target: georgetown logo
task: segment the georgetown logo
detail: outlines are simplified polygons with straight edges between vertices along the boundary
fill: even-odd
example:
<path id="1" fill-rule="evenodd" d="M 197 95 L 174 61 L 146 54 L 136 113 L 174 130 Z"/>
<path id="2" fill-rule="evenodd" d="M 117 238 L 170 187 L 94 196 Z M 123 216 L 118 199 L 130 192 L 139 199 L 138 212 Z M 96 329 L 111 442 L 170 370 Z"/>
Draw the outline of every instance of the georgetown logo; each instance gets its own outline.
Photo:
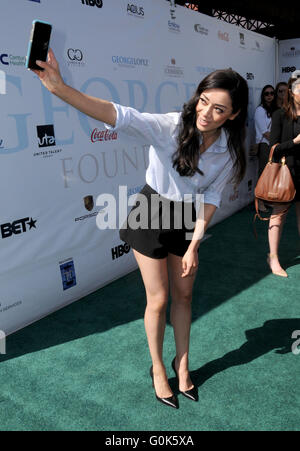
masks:
<path id="1" fill-rule="evenodd" d="M 254 80 L 254 74 L 252 73 L 247 73 L 246 75 L 246 79 L 249 80 Z"/>
<path id="2" fill-rule="evenodd" d="M 54 132 L 54 126 L 52 125 L 43 125 L 41 126 L 37 126 L 38 146 L 41 147 L 55 146 L 56 144 Z"/>
<path id="3" fill-rule="evenodd" d="M 28 218 L 24 218 L 16 220 L 11 223 L 5 223 L 1 225 L 0 226 L 1 235 L 2 239 L 10 237 L 13 235 L 18 235 L 34 228 L 36 229 L 36 224 L 37 220 L 33 220 L 33 218 L 32 218 L 26 217 Z M 29 225 L 29 230 L 28 228 Z"/>
<path id="4" fill-rule="evenodd" d="M 132 4 L 128 3 L 127 8 L 127 14 L 133 16 L 141 18 L 145 17 L 144 16 L 144 9 L 143 7 L 139 7 L 134 4 Z"/>
<path id="5" fill-rule="evenodd" d="M 81 0 L 81 3 L 85 5 L 92 6 L 97 6 L 98 8 L 102 8 L 103 4 L 103 1 L 101 0 Z"/>

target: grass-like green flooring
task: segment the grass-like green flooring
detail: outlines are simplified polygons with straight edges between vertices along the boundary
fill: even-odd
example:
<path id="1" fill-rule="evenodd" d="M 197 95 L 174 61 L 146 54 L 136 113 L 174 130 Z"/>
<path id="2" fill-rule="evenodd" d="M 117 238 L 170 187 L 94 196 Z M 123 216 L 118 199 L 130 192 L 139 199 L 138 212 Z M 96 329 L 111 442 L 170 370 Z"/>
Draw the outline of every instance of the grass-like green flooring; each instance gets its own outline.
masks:
<path id="1" fill-rule="evenodd" d="M 290 276 L 287 280 L 270 274 L 266 261 L 267 248 L 267 224 L 257 221 L 258 240 L 254 238 L 252 230 L 253 209 L 249 206 L 208 230 L 212 237 L 201 244 L 199 254 L 199 270 L 194 290 L 190 361 L 191 374 L 194 382 L 199 388 L 199 402 L 195 403 L 179 395 L 180 410 L 171 409 L 156 401 L 149 376 L 150 359 L 143 321 L 145 302 L 144 290 L 139 271 L 135 271 L 86 297 L 23 329 L 7 338 L 7 354 L 0 356 L 0 430 L 81 430 L 124 431 L 159 431 L 300 430 L 300 401 L 299 380 L 300 354 L 292 353 L 292 332 L 300 329 L 300 245 L 294 209 L 289 212 L 280 247 L 281 263 Z M 170 365 L 175 353 L 173 330 L 168 322 L 165 335 L 164 358 L 171 385 L 176 392 L 176 381 Z"/>

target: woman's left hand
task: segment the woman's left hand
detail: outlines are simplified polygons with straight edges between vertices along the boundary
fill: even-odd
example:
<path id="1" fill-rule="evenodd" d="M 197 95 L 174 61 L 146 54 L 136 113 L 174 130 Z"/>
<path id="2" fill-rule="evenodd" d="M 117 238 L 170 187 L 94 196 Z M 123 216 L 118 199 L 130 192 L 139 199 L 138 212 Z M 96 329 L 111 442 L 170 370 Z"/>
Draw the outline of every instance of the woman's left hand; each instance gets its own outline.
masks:
<path id="1" fill-rule="evenodd" d="M 182 268 L 183 270 L 182 277 L 191 277 L 195 275 L 198 269 L 198 251 L 196 250 L 187 250 L 182 259 Z"/>

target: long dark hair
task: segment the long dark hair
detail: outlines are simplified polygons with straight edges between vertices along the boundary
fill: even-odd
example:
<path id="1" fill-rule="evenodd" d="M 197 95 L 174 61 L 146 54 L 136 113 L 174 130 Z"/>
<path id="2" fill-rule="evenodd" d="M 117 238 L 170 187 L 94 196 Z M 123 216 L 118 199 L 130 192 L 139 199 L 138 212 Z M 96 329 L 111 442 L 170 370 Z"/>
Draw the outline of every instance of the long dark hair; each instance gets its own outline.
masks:
<path id="1" fill-rule="evenodd" d="M 201 81 L 193 97 L 183 106 L 181 126 L 178 137 L 178 147 L 176 151 L 173 155 L 173 166 L 181 176 L 193 176 L 196 172 L 203 175 L 203 172 L 199 170 L 198 163 L 200 154 L 199 143 L 200 132 L 196 126 L 196 107 L 203 92 L 209 89 L 222 89 L 228 91 L 232 102 L 232 114 L 239 112 L 235 119 L 226 121 L 223 125 L 227 133 L 227 140 L 228 148 L 233 159 L 235 172 L 234 177 L 237 182 L 241 181 L 245 173 L 246 167 L 246 159 L 244 143 L 245 137 L 245 127 L 247 115 L 248 99 L 248 85 L 244 78 L 230 68 L 223 70 L 218 70 L 210 74 Z"/>
<path id="2" fill-rule="evenodd" d="M 284 109 L 286 115 L 290 120 L 295 121 L 297 120 L 297 113 L 292 92 L 292 85 L 297 79 L 298 78 L 293 78 L 291 77 L 288 82 L 288 88 L 284 98 L 283 104 L 282 108 Z"/>
<path id="3" fill-rule="evenodd" d="M 273 113 L 277 108 L 277 106 L 275 98 L 275 90 L 273 86 L 269 84 L 263 87 L 261 94 L 260 105 L 266 110 L 268 118 L 269 117 L 271 117 Z M 268 88 L 271 88 L 274 92 L 274 94 L 272 102 L 269 105 L 266 101 L 265 92 Z"/>

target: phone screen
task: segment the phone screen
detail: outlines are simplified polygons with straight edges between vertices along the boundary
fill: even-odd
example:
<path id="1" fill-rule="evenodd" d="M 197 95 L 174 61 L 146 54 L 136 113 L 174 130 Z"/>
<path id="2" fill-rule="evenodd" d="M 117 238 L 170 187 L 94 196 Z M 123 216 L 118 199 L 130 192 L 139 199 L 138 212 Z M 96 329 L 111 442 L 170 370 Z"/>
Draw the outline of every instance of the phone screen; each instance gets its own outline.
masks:
<path id="1" fill-rule="evenodd" d="M 29 47 L 29 51 L 27 59 L 27 67 L 31 69 L 44 70 L 34 63 L 37 60 L 46 61 L 47 57 L 48 50 L 51 32 L 52 26 L 49 24 L 37 21 L 33 22 L 33 27 Z"/>

